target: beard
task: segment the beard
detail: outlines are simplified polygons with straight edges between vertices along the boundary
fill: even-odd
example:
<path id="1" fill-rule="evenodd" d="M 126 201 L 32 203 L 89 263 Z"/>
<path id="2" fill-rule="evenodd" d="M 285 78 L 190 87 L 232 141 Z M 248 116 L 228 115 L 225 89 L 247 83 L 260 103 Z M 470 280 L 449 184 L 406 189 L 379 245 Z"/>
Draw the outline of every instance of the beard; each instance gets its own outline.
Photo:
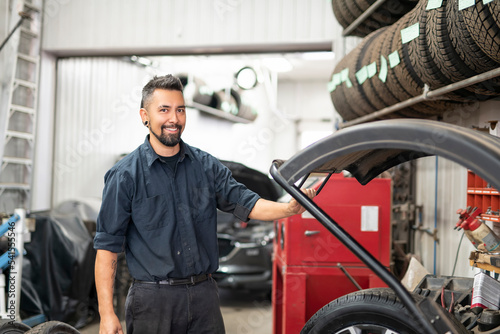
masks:
<path id="1" fill-rule="evenodd" d="M 160 135 L 156 134 L 151 128 L 151 131 L 156 138 L 164 145 L 169 147 L 173 147 L 180 143 L 181 136 L 181 132 L 182 126 L 178 125 L 173 126 L 179 130 L 176 134 L 165 134 L 163 131 L 164 127 L 161 128 L 162 131 Z"/>

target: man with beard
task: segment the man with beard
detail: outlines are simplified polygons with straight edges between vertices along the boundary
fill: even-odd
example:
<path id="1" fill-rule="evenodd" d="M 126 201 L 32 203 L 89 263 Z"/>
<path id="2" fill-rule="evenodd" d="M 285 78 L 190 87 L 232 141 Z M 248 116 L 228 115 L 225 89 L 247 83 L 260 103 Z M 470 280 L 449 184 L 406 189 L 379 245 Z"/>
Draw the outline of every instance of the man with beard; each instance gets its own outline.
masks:
<path id="1" fill-rule="evenodd" d="M 170 75 L 154 78 L 143 87 L 140 115 L 143 123 L 150 130 L 145 142 L 106 172 L 102 203 L 98 218 L 94 246 L 97 250 L 95 269 L 95 276 L 101 321 L 100 334 L 124 333 L 113 308 L 113 286 L 116 273 L 117 253 L 125 251 L 127 263 L 134 282 L 129 291 L 126 303 L 127 334 L 210 333 L 217 334 L 225 332 L 219 304 L 217 285 L 210 275 L 218 269 L 218 251 L 216 229 L 216 209 L 231 212 L 242 221 L 250 219 L 269 221 L 301 213 L 305 210 L 293 199 L 288 203 L 279 203 L 265 200 L 233 179 L 229 170 L 210 154 L 184 143 L 180 138 L 186 123 L 186 108 L 183 96 L 183 87 L 179 79 Z M 305 189 L 311 199 L 315 193 L 313 189 Z"/>

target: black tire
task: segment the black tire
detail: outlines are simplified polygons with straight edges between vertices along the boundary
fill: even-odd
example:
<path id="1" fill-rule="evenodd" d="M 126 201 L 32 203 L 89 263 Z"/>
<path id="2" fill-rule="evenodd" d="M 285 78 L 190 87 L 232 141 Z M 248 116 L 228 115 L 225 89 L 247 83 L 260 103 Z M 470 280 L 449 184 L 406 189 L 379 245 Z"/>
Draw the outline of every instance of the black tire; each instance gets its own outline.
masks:
<path id="1" fill-rule="evenodd" d="M 373 80 L 375 80 L 374 87 L 377 95 L 381 97 L 388 106 L 390 106 L 410 98 L 412 97 L 405 90 L 395 75 L 394 68 L 388 68 L 387 78 L 385 83 L 377 82 L 378 78 Z M 380 54 L 386 57 L 394 51 L 396 51 L 393 47 L 393 42 L 395 38 L 400 38 L 399 35 L 401 27 L 399 24 L 401 20 L 387 28 L 386 35 L 382 42 Z M 406 117 L 417 117 L 421 118 L 425 116 L 413 106 L 399 111 L 398 113 Z M 401 64 L 397 66 L 402 66 Z"/>
<path id="2" fill-rule="evenodd" d="M 13 322 L 6 320 L 2 320 L 2 321 L 0 325 L 0 334 L 14 334 L 25 333 L 31 329 L 31 327 L 23 323 L 17 322 Z"/>
<path id="3" fill-rule="evenodd" d="M 348 27 L 351 23 L 355 21 L 356 18 L 349 10 L 346 3 L 346 0 L 333 0 L 331 5 L 335 4 L 333 8 L 334 8 L 335 16 L 339 19 L 339 23 L 343 26 L 344 29 Z M 362 37 L 369 35 L 373 30 L 368 28 L 363 25 L 359 25 L 350 35 Z M 351 1 L 353 0 L 348 0 Z"/>
<path id="4" fill-rule="evenodd" d="M 383 4 L 360 24 L 350 35 L 355 36 L 364 37 L 377 30 L 383 27 L 390 26 L 414 7 L 418 1 L 412 0 L 403 1 L 395 0 L 388 0 Z M 332 0 L 332 4 L 335 16 L 344 29 L 348 27 L 353 22 L 371 6 L 375 3 L 375 0 Z"/>
<path id="5" fill-rule="evenodd" d="M 371 49 L 374 47 L 373 42 L 377 40 L 377 38 L 385 33 L 386 27 L 377 30 L 371 34 L 366 37 L 357 57 L 352 59 L 354 66 L 349 66 L 352 70 L 353 89 L 350 90 L 348 95 L 351 99 L 351 101 L 357 101 L 356 105 L 363 110 L 363 114 L 366 115 L 378 110 L 378 108 L 372 104 L 370 100 L 365 93 L 363 86 L 365 85 L 360 85 L 355 75 L 364 65 L 369 65 L 370 55 Z"/>
<path id="6" fill-rule="evenodd" d="M 465 64 L 476 73 L 482 73 L 497 68 L 498 64 L 485 54 L 482 50 L 476 43 L 467 29 L 464 22 L 462 13 L 458 9 L 458 0 L 448 0 L 446 4 L 448 30 L 453 48 Z"/>
<path id="7" fill-rule="evenodd" d="M 389 105 L 399 102 L 395 100 L 388 104 L 377 94 L 374 85 L 383 84 L 378 77 L 378 75 L 376 75 L 371 78 L 368 78 L 362 86 L 365 94 L 368 100 L 377 110 L 381 110 Z M 381 63 L 380 58 L 382 45 L 386 37 L 387 32 L 387 28 L 385 33 L 376 37 L 371 46 L 369 51 L 366 56 L 365 63 L 368 64 L 375 62 L 377 67 L 377 74 L 380 72 L 381 67 Z"/>
<path id="8" fill-rule="evenodd" d="M 80 334 L 80 332 L 73 327 L 65 323 L 57 321 L 50 321 L 43 323 L 34 327 L 25 333 L 29 334 Z"/>
<path id="9" fill-rule="evenodd" d="M 393 25 L 395 29 L 394 34 L 390 37 L 388 42 L 384 49 L 388 50 L 387 55 L 394 51 L 398 51 L 401 61 L 401 63 L 388 71 L 388 75 L 386 84 L 388 88 L 401 102 L 411 98 L 422 94 L 423 90 L 423 83 L 421 88 L 415 80 L 415 75 L 412 76 L 413 70 L 409 61 L 409 57 L 406 45 L 403 49 L 400 32 L 403 28 L 409 25 L 409 22 L 414 22 L 415 12 L 420 13 L 424 2 L 419 2 L 419 5 L 411 12 L 406 15 Z M 427 104 L 433 104 L 436 102 L 423 102 L 411 107 L 419 113 L 420 113 L 420 118 L 424 118 L 434 114 L 439 110 L 441 110 Z"/>
<path id="10" fill-rule="evenodd" d="M 494 15 L 499 15 L 500 13 L 496 12 L 490 12 L 490 9 L 497 10 L 497 7 L 493 6 L 484 5 L 482 1 L 477 1 L 475 5 L 462 10 L 462 13 L 466 27 L 478 46 L 493 60 L 498 63 L 500 63 L 500 26 L 498 26 L 496 20 L 494 19 Z"/>
<path id="11" fill-rule="evenodd" d="M 391 104 L 386 104 L 383 100 L 377 93 L 374 86 L 376 84 L 383 85 L 378 76 L 380 72 L 381 64 L 380 57 L 382 44 L 387 35 L 388 27 L 382 28 L 383 32 L 375 37 L 363 56 L 361 64 L 357 65 L 358 68 L 374 63 L 376 64 L 377 73 L 370 78 L 367 78 L 365 82 L 360 87 L 361 92 L 371 106 L 373 106 L 374 112 L 382 109 L 399 101 L 396 101 Z M 377 118 L 377 120 L 382 119 L 399 118 L 404 116 L 398 111 Z"/>
<path id="12" fill-rule="evenodd" d="M 366 41 L 366 38 L 344 57 L 339 62 L 335 67 L 333 73 L 339 73 L 347 67 L 349 70 L 349 77 L 354 87 L 348 87 L 346 82 L 341 83 L 330 95 L 333 104 L 337 112 L 346 121 L 354 119 L 363 115 L 359 108 L 350 103 L 351 101 L 351 90 L 355 89 L 354 85 L 358 82 L 353 82 L 351 76 L 353 75 L 354 63 L 353 59 L 358 59 L 360 51 Z"/>
<path id="13" fill-rule="evenodd" d="M 363 8 L 365 4 L 358 5 L 359 1 L 351 0 L 344 0 L 346 7 L 352 15 L 354 19 L 353 21 L 363 14 L 363 12 L 367 9 L 363 9 Z M 364 27 L 367 30 L 372 32 L 377 30 L 388 25 L 389 24 L 382 24 L 372 19 L 373 14 L 369 17 L 364 20 L 360 25 L 360 27 Z"/>
<path id="14" fill-rule="evenodd" d="M 344 121 L 348 121 L 354 119 L 358 117 L 352 110 L 349 105 L 347 101 L 347 97 L 345 96 L 344 87 L 343 83 L 336 88 L 336 90 L 330 93 L 331 100 L 335 110 L 342 118 Z"/>
<path id="15" fill-rule="evenodd" d="M 346 95 L 346 90 L 351 89 L 346 86 L 346 83 L 342 83 L 337 86 L 335 90 L 330 93 L 331 100 L 334 107 L 338 114 L 346 121 L 354 119 L 360 116 L 354 112 L 349 103 L 348 99 Z M 339 62 L 335 68 L 333 73 L 337 73 L 341 70 L 347 66 L 347 55 Z M 347 54 L 350 55 L 351 53 Z"/>
<path id="16" fill-rule="evenodd" d="M 344 28 L 346 28 L 349 24 L 341 13 L 340 10 L 339 0 L 332 0 L 332 10 L 334 14 L 335 17 L 340 25 Z"/>
<path id="17" fill-rule="evenodd" d="M 417 75 L 423 83 L 428 85 L 432 91 L 433 90 L 455 82 L 451 78 L 443 73 L 444 68 L 447 64 L 446 59 L 451 60 L 455 53 L 449 40 L 446 24 L 446 18 L 445 1 L 442 7 L 429 11 L 423 11 L 420 20 L 420 34 L 418 38 L 408 44 L 409 59 Z M 467 90 L 463 89 L 458 91 L 447 94 L 447 97 L 456 101 L 462 101 L 466 100 L 463 96 L 471 95 Z M 449 66 L 459 67 L 454 62 Z M 455 60 L 459 62 L 460 58 Z"/>
<path id="18" fill-rule="evenodd" d="M 341 11 L 340 6 L 340 0 L 332 0 L 332 9 L 335 17 L 338 22 L 344 29 L 347 28 L 350 24 L 344 16 L 344 13 Z M 361 32 L 357 29 L 356 29 L 349 35 L 354 36 L 362 37 L 366 36 L 367 32 Z"/>
<path id="19" fill-rule="evenodd" d="M 453 46 L 448 28 L 448 19 L 446 6 L 447 2 L 445 1 L 443 7 L 429 12 L 426 27 L 426 40 L 432 62 L 436 64 L 436 73 L 439 73 L 438 77 L 439 83 L 436 85 L 446 85 L 466 79 L 479 74 L 479 73 L 468 67 L 466 63 L 461 58 Z M 498 79 L 487 81 L 458 90 L 451 94 L 446 94 L 449 98 L 460 101 L 464 101 L 485 100 L 493 96 L 499 95 L 500 89 Z"/>
<path id="20" fill-rule="evenodd" d="M 388 288 L 376 288 L 358 291 L 348 294 L 329 303 L 312 316 L 302 329 L 301 334 L 313 334 L 317 333 L 342 334 L 352 333 L 351 329 L 363 329 L 363 333 L 368 331 L 374 334 L 385 333 L 389 330 L 402 334 L 420 334 L 420 326 L 408 312 L 404 306 L 399 300 L 393 290 Z M 455 325 L 456 334 L 469 332 L 451 314 L 446 313 Z M 425 298 L 418 295 L 413 295 L 414 300 L 417 302 Z"/>
<path id="21" fill-rule="evenodd" d="M 412 64 L 411 59 L 420 59 L 419 55 L 413 53 L 418 50 L 417 44 L 419 39 L 425 32 L 422 21 L 425 20 L 426 12 L 423 6 L 425 2 L 421 0 L 413 12 L 407 15 L 400 20 L 400 29 L 393 41 L 392 46 L 394 50 L 401 50 L 401 64 L 394 68 L 395 75 L 406 91 L 412 97 L 422 94 L 424 85 L 423 81 L 415 71 Z M 420 30 L 419 37 L 403 45 L 399 32 L 404 29 L 418 22 L 420 23 Z"/>
<path id="22" fill-rule="evenodd" d="M 382 82 L 378 75 L 376 75 L 368 80 L 368 81 L 365 85 L 365 90 L 368 97 L 379 110 L 397 103 L 400 102 L 396 97 L 391 90 L 388 89 L 386 84 Z M 380 74 L 381 64 L 381 54 L 385 57 L 387 62 L 387 57 L 390 52 L 385 50 L 386 44 L 385 46 L 386 41 L 390 39 L 392 43 L 392 39 L 389 38 L 390 34 L 394 35 L 395 33 L 391 31 L 391 26 L 386 31 L 383 36 L 379 36 L 373 44 L 370 62 L 376 62 L 378 71 Z M 420 113 L 416 111 L 411 107 L 408 107 L 387 115 L 383 118 L 408 117 L 421 117 Z"/>
<path id="23" fill-rule="evenodd" d="M 424 91 L 424 82 L 417 73 L 412 64 L 412 60 L 422 61 L 421 57 L 418 53 L 418 44 L 423 35 L 425 36 L 425 24 L 420 24 L 420 30 L 419 37 L 403 45 L 400 36 L 394 38 L 392 46 L 393 50 L 401 50 L 401 64 L 394 68 L 394 73 L 396 78 L 410 96 L 413 97 L 421 95 Z M 414 105 L 414 109 L 422 113 L 422 117 L 438 116 L 442 115 L 445 111 L 454 109 L 460 103 L 455 101 L 439 100 L 434 101 L 424 102 Z M 417 22 L 422 22 L 426 18 L 425 1 L 420 1 L 413 11 L 404 16 L 401 20 L 398 21 L 400 29 L 407 27 Z"/>
<path id="24" fill-rule="evenodd" d="M 489 8 L 491 14 L 497 26 L 500 27 L 500 3 L 497 1 L 493 1 L 487 5 Z"/>
<path id="25" fill-rule="evenodd" d="M 331 94 L 332 101 L 337 112 L 342 116 L 344 120 L 351 120 L 361 116 L 367 115 L 376 109 L 372 106 L 371 106 L 362 92 L 355 75 L 357 68 L 358 61 L 362 58 L 366 48 L 378 34 L 382 33 L 382 29 L 381 31 L 376 31 L 366 37 L 346 56 L 339 62 L 335 68 L 334 73 L 338 73 L 347 68 L 349 69 L 349 78 L 353 86 L 348 88 L 346 83 L 344 83 L 334 91 Z"/>

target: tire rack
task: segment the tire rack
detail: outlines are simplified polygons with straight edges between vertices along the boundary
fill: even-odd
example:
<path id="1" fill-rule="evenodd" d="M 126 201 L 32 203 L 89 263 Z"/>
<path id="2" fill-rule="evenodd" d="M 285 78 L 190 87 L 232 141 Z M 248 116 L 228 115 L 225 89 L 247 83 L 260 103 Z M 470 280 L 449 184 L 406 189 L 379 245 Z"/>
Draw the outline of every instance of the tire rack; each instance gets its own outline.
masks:
<path id="1" fill-rule="evenodd" d="M 386 2 L 388 0 L 378 0 L 374 3 L 362 14 L 353 22 L 346 28 L 343 31 L 342 36 L 347 36 L 349 35 L 362 23 L 379 8 L 382 4 Z"/>
<path id="2" fill-rule="evenodd" d="M 352 36 L 365 37 L 370 33 L 378 29 L 392 24 L 406 12 L 416 5 L 417 0 L 391 0 L 392 3 L 386 0 L 332 0 L 332 8 L 336 19 L 344 29 L 342 36 Z"/>
<path id="3" fill-rule="evenodd" d="M 482 73 L 464 80 L 447 85 L 431 91 L 427 85 L 425 85 L 424 90 L 420 96 L 416 96 L 384 108 L 346 122 L 339 124 L 339 128 L 343 128 L 362 123 L 374 120 L 380 117 L 388 115 L 405 108 L 422 102 L 445 99 L 442 96 L 460 89 L 495 78 L 500 76 L 500 68 Z M 372 5 L 347 27 L 343 31 L 342 36 L 347 36 L 350 34 L 382 5 L 388 0 L 376 0 Z"/>
<path id="4" fill-rule="evenodd" d="M 402 109 L 425 101 L 438 100 L 445 94 L 494 78 L 500 76 L 500 67 L 495 69 L 449 85 L 434 90 L 424 89 L 422 95 L 411 98 L 374 112 L 368 115 L 362 116 L 353 120 L 339 124 L 339 128 L 343 128 L 373 120 L 379 117 L 388 115 Z"/>

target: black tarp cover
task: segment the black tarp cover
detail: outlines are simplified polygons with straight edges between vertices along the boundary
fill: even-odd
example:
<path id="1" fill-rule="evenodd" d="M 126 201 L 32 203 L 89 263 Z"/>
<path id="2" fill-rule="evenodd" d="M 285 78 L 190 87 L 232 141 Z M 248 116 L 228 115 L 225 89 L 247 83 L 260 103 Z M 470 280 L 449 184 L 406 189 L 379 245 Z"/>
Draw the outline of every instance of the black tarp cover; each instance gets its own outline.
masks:
<path id="1" fill-rule="evenodd" d="M 36 218 L 36 229 L 31 235 L 31 242 L 25 244 L 26 254 L 24 258 L 23 265 L 21 300 L 21 316 L 26 317 L 39 314 L 44 314 L 48 320 L 55 320 L 64 322 L 79 328 L 85 324 L 94 302 L 91 297 L 94 293 L 94 270 L 95 252 L 93 248 L 93 239 L 81 219 L 76 216 L 67 215 L 63 216 L 45 215 L 38 214 L 31 217 Z"/>

